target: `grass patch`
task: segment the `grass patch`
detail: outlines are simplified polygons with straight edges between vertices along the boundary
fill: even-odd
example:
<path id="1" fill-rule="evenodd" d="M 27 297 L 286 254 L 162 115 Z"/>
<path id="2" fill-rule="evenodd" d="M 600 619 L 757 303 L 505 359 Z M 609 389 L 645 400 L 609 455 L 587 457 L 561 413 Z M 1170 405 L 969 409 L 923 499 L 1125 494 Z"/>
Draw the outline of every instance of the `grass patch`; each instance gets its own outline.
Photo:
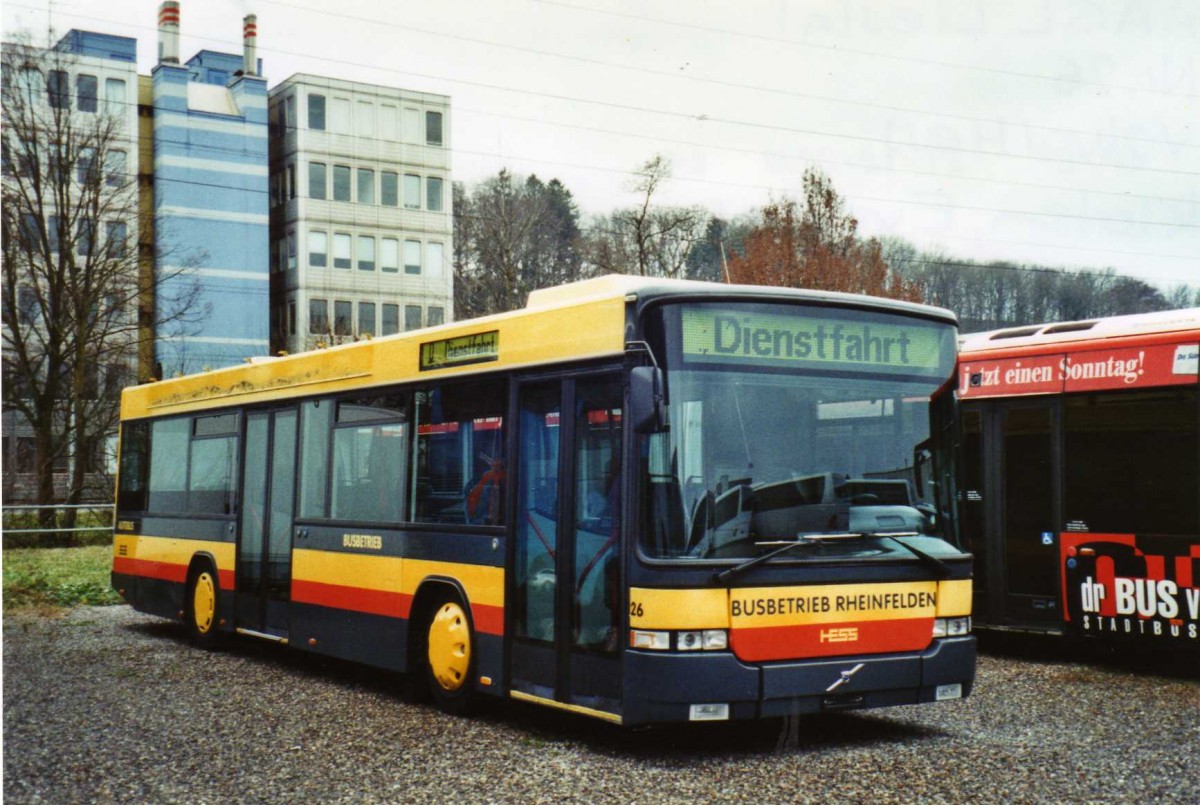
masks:
<path id="1" fill-rule="evenodd" d="M 122 603 L 122 599 L 110 586 L 112 549 L 110 545 L 70 548 L 10 549 L 3 550 L 3 579 L 4 613 L 9 613 L 22 610 L 40 610 L 72 607 L 82 605 L 109 605 Z"/>

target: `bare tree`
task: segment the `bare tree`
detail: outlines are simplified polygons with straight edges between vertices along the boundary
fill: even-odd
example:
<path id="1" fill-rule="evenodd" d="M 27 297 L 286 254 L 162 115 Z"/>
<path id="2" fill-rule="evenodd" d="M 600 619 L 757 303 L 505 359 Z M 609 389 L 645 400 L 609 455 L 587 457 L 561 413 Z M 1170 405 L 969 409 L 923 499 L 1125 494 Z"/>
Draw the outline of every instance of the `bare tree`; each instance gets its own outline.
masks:
<path id="1" fill-rule="evenodd" d="M 164 321 L 180 321 L 203 314 L 195 309 L 195 287 L 157 300 L 153 312 L 139 324 L 139 300 L 156 295 L 153 269 L 139 274 L 139 211 L 136 170 L 137 131 L 130 130 L 128 109 L 102 107 L 85 83 L 75 84 L 74 55 L 65 50 L 37 48 L 24 43 L 6 43 L 3 54 L 3 292 L 4 408 L 17 412 L 32 430 L 38 502 L 56 501 L 55 465 L 69 464 L 65 502 L 79 502 L 85 491 L 88 473 L 101 468 L 105 445 L 116 431 L 120 390 L 134 379 L 139 342 Z M 54 512 L 44 512 L 42 524 L 49 527 Z"/>
<path id="2" fill-rule="evenodd" d="M 640 204 L 597 219 L 592 226 L 589 240 L 588 259 L 599 273 L 620 273 L 672 278 L 684 276 L 691 248 L 703 239 L 709 215 L 699 206 L 675 207 L 656 204 L 655 197 L 671 176 L 670 162 L 661 155 L 656 155 L 638 168 L 629 189 L 640 196 Z"/>

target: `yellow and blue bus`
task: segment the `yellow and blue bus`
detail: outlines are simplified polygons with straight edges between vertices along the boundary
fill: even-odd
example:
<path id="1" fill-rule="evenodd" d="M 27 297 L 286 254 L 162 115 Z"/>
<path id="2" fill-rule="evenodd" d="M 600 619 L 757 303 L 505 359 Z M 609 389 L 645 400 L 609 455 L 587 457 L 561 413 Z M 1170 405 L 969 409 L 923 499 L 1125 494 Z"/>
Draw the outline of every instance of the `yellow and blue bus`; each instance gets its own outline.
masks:
<path id="1" fill-rule="evenodd" d="M 461 713 L 482 695 L 531 701 L 626 725 L 752 718 L 957 699 L 970 693 L 975 670 L 970 555 L 958 548 L 955 477 L 955 319 L 937 308 L 849 295 L 612 276 L 533 293 L 523 310 L 133 387 L 123 394 L 113 585 L 137 610 L 183 621 L 198 644 L 211 645 L 236 633 L 414 675 L 443 709 Z"/>

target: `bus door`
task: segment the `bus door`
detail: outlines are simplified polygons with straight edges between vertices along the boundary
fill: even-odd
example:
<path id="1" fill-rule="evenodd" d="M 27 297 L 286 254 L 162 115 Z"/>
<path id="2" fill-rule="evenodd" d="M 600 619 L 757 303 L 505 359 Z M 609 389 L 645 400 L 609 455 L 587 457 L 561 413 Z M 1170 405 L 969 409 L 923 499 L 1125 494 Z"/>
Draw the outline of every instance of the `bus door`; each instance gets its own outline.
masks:
<path id="1" fill-rule="evenodd" d="M 242 629 L 282 638 L 286 637 L 288 629 L 287 607 L 290 596 L 292 541 L 297 439 L 297 413 L 294 408 L 273 411 L 248 413 L 247 417 L 236 574 L 236 625 Z"/>
<path id="2" fill-rule="evenodd" d="M 977 577 L 986 576 L 987 620 L 991 625 L 1036 628 L 1061 628 L 1063 615 L 1059 579 L 1059 515 L 1061 450 L 1059 436 L 1060 409 L 1057 398 L 985 402 L 975 419 L 969 409 L 964 424 L 966 455 L 965 480 L 980 489 L 965 489 L 964 526 L 975 532 L 982 525 L 984 548 Z M 971 450 L 972 439 L 978 440 L 980 449 Z M 971 541 L 972 550 L 979 550 L 978 542 Z"/>
<path id="3" fill-rule="evenodd" d="M 514 515 L 513 571 L 509 575 L 509 632 L 512 636 L 510 678 L 514 693 L 612 714 L 620 712 L 621 682 L 619 660 L 621 603 L 620 480 L 622 432 L 622 385 L 619 373 L 519 383 Z"/>

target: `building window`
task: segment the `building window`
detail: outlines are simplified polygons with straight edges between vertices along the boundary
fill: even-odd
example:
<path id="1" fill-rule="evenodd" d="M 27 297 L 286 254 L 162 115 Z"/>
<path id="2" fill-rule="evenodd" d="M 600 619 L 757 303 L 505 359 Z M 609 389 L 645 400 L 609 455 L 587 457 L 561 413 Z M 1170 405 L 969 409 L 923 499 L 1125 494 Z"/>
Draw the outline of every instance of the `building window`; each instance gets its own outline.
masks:
<path id="1" fill-rule="evenodd" d="M 421 142 L 421 120 L 419 110 L 414 108 L 404 108 L 402 111 L 402 138 L 404 142 L 417 143 Z"/>
<path id="2" fill-rule="evenodd" d="M 18 316 L 21 322 L 26 324 L 35 322 L 39 317 L 39 304 L 37 294 L 33 288 L 29 286 L 23 285 L 18 288 L 17 303 Z"/>
<path id="3" fill-rule="evenodd" d="M 323 131 L 326 127 L 326 111 L 325 96 L 311 93 L 308 96 L 308 125 L 310 129 Z"/>
<path id="4" fill-rule="evenodd" d="M 49 107 L 59 109 L 70 109 L 70 93 L 69 74 L 63 70 L 50 70 L 47 74 L 47 94 Z"/>
<path id="5" fill-rule="evenodd" d="M 415 275 L 421 274 L 421 241 L 411 240 L 404 241 L 404 268 L 406 274 Z"/>
<path id="6" fill-rule="evenodd" d="M 382 307 L 381 335 L 391 335 L 399 332 L 399 305 L 384 303 Z"/>
<path id="7" fill-rule="evenodd" d="M 427 313 L 427 325 L 431 327 L 443 324 L 444 322 L 444 308 L 437 306 L 429 306 Z"/>
<path id="8" fill-rule="evenodd" d="M 281 190 L 282 178 L 282 174 L 273 174 L 270 179 L 270 203 L 273 208 L 281 202 L 282 198 Z"/>
<path id="9" fill-rule="evenodd" d="M 106 174 L 106 184 L 110 187 L 120 187 L 124 186 L 126 180 L 127 160 L 127 155 L 125 151 L 121 150 L 112 150 L 108 156 L 108 162 Z"/>
<path id="10" fill-rule="evenodd" d="M 33 67 L 24 67 L 20 70 L 18 86 L 22 99 L 32 106 L 39 104 L 43 85 L 41 72 Z"/>
<path id="11" fill-rule="evenodd" d="M 47 216 L 47 236 L 51 253 L 59 253 L 60 247 L 62 219 L 58 216 Z"/>
<path id="12" fill-rule="evenodd" d="M 98 105 L 98 81 L 95 75 L 79 74 L 76 78 L 76 89 L 77 109 L 81 112 L 96 113 Z"/>
<path id="13" fill-rule="evenodd" d="M 125 258 L 126 252 L 127 224 L 122 221 L 108 221 L 106 224 L 106 241 L 107 253 L 110 258 L 117 259 Z"/>
<path id="14" fill-rule="evenodd" d="M 315 162 L 310 162 L 308 173 L 308 194 L 310 198 L 323 201 L 326 197 L 327 175 L 327 169 L 325 163 Z"/>
<path id="15" fill-rule="evenodd" d="M 94 180 L 95 176 L 95 162 L 96 152 L 94 147 L 81 147 L 78 152 L 76 164 L 76 179 L 79 184 L 85 185 Z"/>
<path id="16" fill-rule="evenodd" d="M 399 269 L 399 241 L 394 238 L 382 238 L 380 245 L 380 268 L 382 272 L 393 273 L 398 273 Z"/>
<path id="17" fill-rule="evenodd" d="M 339 98 L 334 98 L 330 106 L 330 130 L 336 133 L 349 133 L 351 129 L 351 108 L 349 99 Z"/>
<path id="18" fill-rule="evenodd" d="M 421 181 L 418 175 L 407 174 L 404 176 L 403 187 L 404 207 L 410 209 L 419 209 L 421 205 L 420 201 L 421 185 Z"/>
<path id="19" fill-rule="evenodd" d="M 296 335 L 296 302 L 293 300 L 289 300 L 287 306 L 287 331 L 289 335 Z"/>
<path id="20" fill-rule="evenodd" d="M 334 304 L 334 335 L 347 336 L 352 334 L 351 330 L 352 326 L 352 302 L 343 300 L 336 300 Z"/>
<path id="21" fill-rule="evenodd" d="M 362 168 L 357 169 L 357 201 L 361 204 L 374 204 L 374 171 L 370 169 Z"/>
<path id="22" fill-rule="evenodd" d="M 316 267 L 323 268 L 327 266 L 328 239 L 327 234 L 323 231 L 314 231 L 308 232 L 308 263 L 310 267 Z"/>
<path id="23" fill-rule="evenodd" d="M 297 266 L 297 245 L 295 231 L 288 231 L 286 237 L 287 259 L 287 269 L 295 269 Z"/>
<path id="24" fill-rule="evenodd" d="M 426 144 L 430 145 L 441 146 L 443 143 L 443 138 L 442 125 L 443 117 L 441 112 L 426 111 Z"/>
<path id="25" fill-rule="evenodd" d="M 356 105 L 356 133 L 360 135 L 371 136 L 375 135 L 374 114 L 374 107 L 371 102 L 359 100 Z"/>
<path id="26" fill-rule="evenodd" d="M 116 115 L 121 115 L 125 113 L 126 109 L 127 94 L 126 81 L 122 79 L 107 78 L 105 82 L 105 92 L 106 110 L 109 114 Z"/>
<path id="27" fill-rule="evenodd" d="M 87 256 L 92 254 L 95 244 L 95 233 L 91 219 L 80 219 L 77 221 L 76 234 L 76 250 L 78 254 Z"/>
<path id="28" fill-rule="evenodd" d="M 352 245 L 352 239 L 350 234 L 344 233 L 335 233 L 333 237 L 333 267 L 337 269 L 348 269 L 352 267 L 352 259 L 351 255 Z"/>
<path id="29" fill-rule="evenodd" d="M 426 183 L 426 207 L 431 211 L 442 211 L 443 207 L 443 179 L 436 177 L 428 177 Z"/>
<path id="30" fill-rule="evenodd" d="M 358 269 L 365 271 L 375 271 L 375 239 L 371 236 L 364 236 L 360 235 L 358 238 L 358 249 L 357 253 L 358 261 Z"/>
<path id="31" fill-rule="evenodd" d="M 358 332 L 360 336 L 373 335 L 377 333 L 375 325 L 375 304 L 367 302 L 360 302 L 358 306 L 359 315 L 358 328 Z"/>
<path id="32" fill-rule="evenodd" d="M 439 278 L 443 275 L 444 259 L 444 245 L 441 243 L 434 242 L 426 245 L 426 256 L 425 273 L 428 277 L 435 278 Z"/>
<path id="33" fill-rule="evenodd" d="M 348 202 L 351 200 L 351 167 L 344 165 L 334 165 L 333 170 L 333 201 Z"/>
<path id="34" fill-rule="evenodd" d="M 312 334 L 324 334 L 328 332 L 328 302 L 324 299 L 311 299 L 309 303 L 309 332 Z"/>
<path id="35" fill-rule="evenodd" d="M 421 307 L 418 305 L 405 305 L 405 330 L 408 331 L 421 328 Z"/>
<path id="36" fill-rule="evenodd" d="M 398 109 L 394 106 L 385 104 L 380 106 L 380 137 L 385 141 L 392 142 L 398 140 Z"/>
<path id="37" fill-rule="evenodd" d="M 290 95 L 284 99 L 284 115 L 286 131 L 289 132 L 296 129 L 297 123 L 295 104 L 295 100 L 294 96 Z"/>
<path id="38" fill-rule="evenodd" d="M 381 196 L 380 203 L 385 206 L 390 206 L 394 207 L 398 206 L 398 174 L 394 172 L 384 171 L 381 174 Z"/>

